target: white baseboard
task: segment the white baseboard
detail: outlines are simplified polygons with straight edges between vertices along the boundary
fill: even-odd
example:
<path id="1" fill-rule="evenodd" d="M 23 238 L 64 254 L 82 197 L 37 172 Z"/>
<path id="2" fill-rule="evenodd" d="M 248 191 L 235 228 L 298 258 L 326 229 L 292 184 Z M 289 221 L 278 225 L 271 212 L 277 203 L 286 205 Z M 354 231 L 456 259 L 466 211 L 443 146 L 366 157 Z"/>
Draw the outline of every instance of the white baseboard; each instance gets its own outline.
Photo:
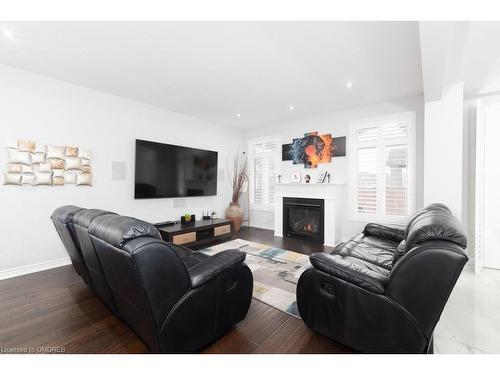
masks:
<path id="1" fill-rule="evenodd" d="M 42 271 L 67 265 L 71 264 L 70 257 L 66 257 L 43 262 L 30 265 L 22 266 L 8 269 L 0 271 L 0 280 L 2 280 L 20 276 L 33 273 Z"/>
<path id="2" fill-rule="evenodd" d="M 274 226 L 268 226 L 257 223 L 251 223 L 251 224 L 247 226 L 257 228 L 263 229 L 270 230 L 274 231 Z"/>

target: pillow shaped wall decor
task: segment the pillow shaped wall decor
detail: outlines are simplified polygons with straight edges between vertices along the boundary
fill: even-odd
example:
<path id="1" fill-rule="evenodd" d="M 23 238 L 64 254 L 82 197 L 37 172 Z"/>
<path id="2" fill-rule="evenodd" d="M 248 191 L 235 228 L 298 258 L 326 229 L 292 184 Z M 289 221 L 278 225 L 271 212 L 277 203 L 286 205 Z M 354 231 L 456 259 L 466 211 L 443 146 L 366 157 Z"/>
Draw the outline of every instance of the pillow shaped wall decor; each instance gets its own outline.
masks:
<path id="1" fill-rule="evenodd" d="M 92 177 L 91 174 L 91 156 L 89 151 L 72 145 L 68 146 L 47 145 L 28 140 L 18 140 L 16 141 L 7 141 L 7 164 L 4 174 L 4 185 L 29 185 L 38 186 L 42 185 L 53 186 L 60 186 L 68 184 L 79 186 L 91 186 Z"/>

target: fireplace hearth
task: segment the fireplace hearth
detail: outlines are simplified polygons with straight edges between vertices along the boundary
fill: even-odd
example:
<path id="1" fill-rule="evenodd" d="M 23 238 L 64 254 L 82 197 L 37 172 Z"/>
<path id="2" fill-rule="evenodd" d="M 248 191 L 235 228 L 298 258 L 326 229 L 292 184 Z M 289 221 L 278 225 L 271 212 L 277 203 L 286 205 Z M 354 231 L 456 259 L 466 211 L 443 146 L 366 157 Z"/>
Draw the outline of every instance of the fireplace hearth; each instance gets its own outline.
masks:
<path id="1" fill-rule="evenodd" d="M 292 237 L 304 239 L 324 244 L 324 199 L 299 198 L 283 197 L 283 235 L 286 237 Z"/>

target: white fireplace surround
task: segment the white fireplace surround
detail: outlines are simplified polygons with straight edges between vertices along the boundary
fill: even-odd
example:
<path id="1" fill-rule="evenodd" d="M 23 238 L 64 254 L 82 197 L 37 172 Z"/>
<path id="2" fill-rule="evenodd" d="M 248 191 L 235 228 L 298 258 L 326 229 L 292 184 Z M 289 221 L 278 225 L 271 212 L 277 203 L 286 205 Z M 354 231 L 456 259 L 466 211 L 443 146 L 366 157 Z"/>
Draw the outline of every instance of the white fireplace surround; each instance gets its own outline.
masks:
<path id="1" fill-rule="evenodd" d="M 283 197 L 306 198 L 324 199 L 324 244 L 328 246 L 334 246 L 340 241 L 342 230 L 341 226 L 342 202 L 342 197 L 346 183 L 342 182 L 334 182 L 332 183 L 280 183 L 276 185 L 275 205 L 274 216 L 275 214 L 274 227 L 274 232 L 275 236 L 283 237 Z"/>

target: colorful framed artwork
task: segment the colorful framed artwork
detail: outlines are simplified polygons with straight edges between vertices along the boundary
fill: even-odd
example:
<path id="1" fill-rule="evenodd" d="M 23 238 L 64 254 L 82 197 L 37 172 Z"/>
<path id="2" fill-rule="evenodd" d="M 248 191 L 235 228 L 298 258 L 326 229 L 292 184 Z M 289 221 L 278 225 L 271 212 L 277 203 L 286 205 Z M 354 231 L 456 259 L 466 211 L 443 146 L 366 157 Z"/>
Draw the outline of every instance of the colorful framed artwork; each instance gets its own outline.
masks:
<path id="1" fill-rule="evenodd" d="M 323 163 L 330 163 L 332 157 L 346 156 L 346 136 L 340 137 L 332 138 L 330 134 L 321 135 L 316 132 L 310 132 L 312 133 L 307 133 L 301 138 L 295 138 L 291 144 L 282 144 L 282 161 L 291 161 L 295 164 L 303 164 L 305 168 L 317 168 L 318 164 Z"/>

